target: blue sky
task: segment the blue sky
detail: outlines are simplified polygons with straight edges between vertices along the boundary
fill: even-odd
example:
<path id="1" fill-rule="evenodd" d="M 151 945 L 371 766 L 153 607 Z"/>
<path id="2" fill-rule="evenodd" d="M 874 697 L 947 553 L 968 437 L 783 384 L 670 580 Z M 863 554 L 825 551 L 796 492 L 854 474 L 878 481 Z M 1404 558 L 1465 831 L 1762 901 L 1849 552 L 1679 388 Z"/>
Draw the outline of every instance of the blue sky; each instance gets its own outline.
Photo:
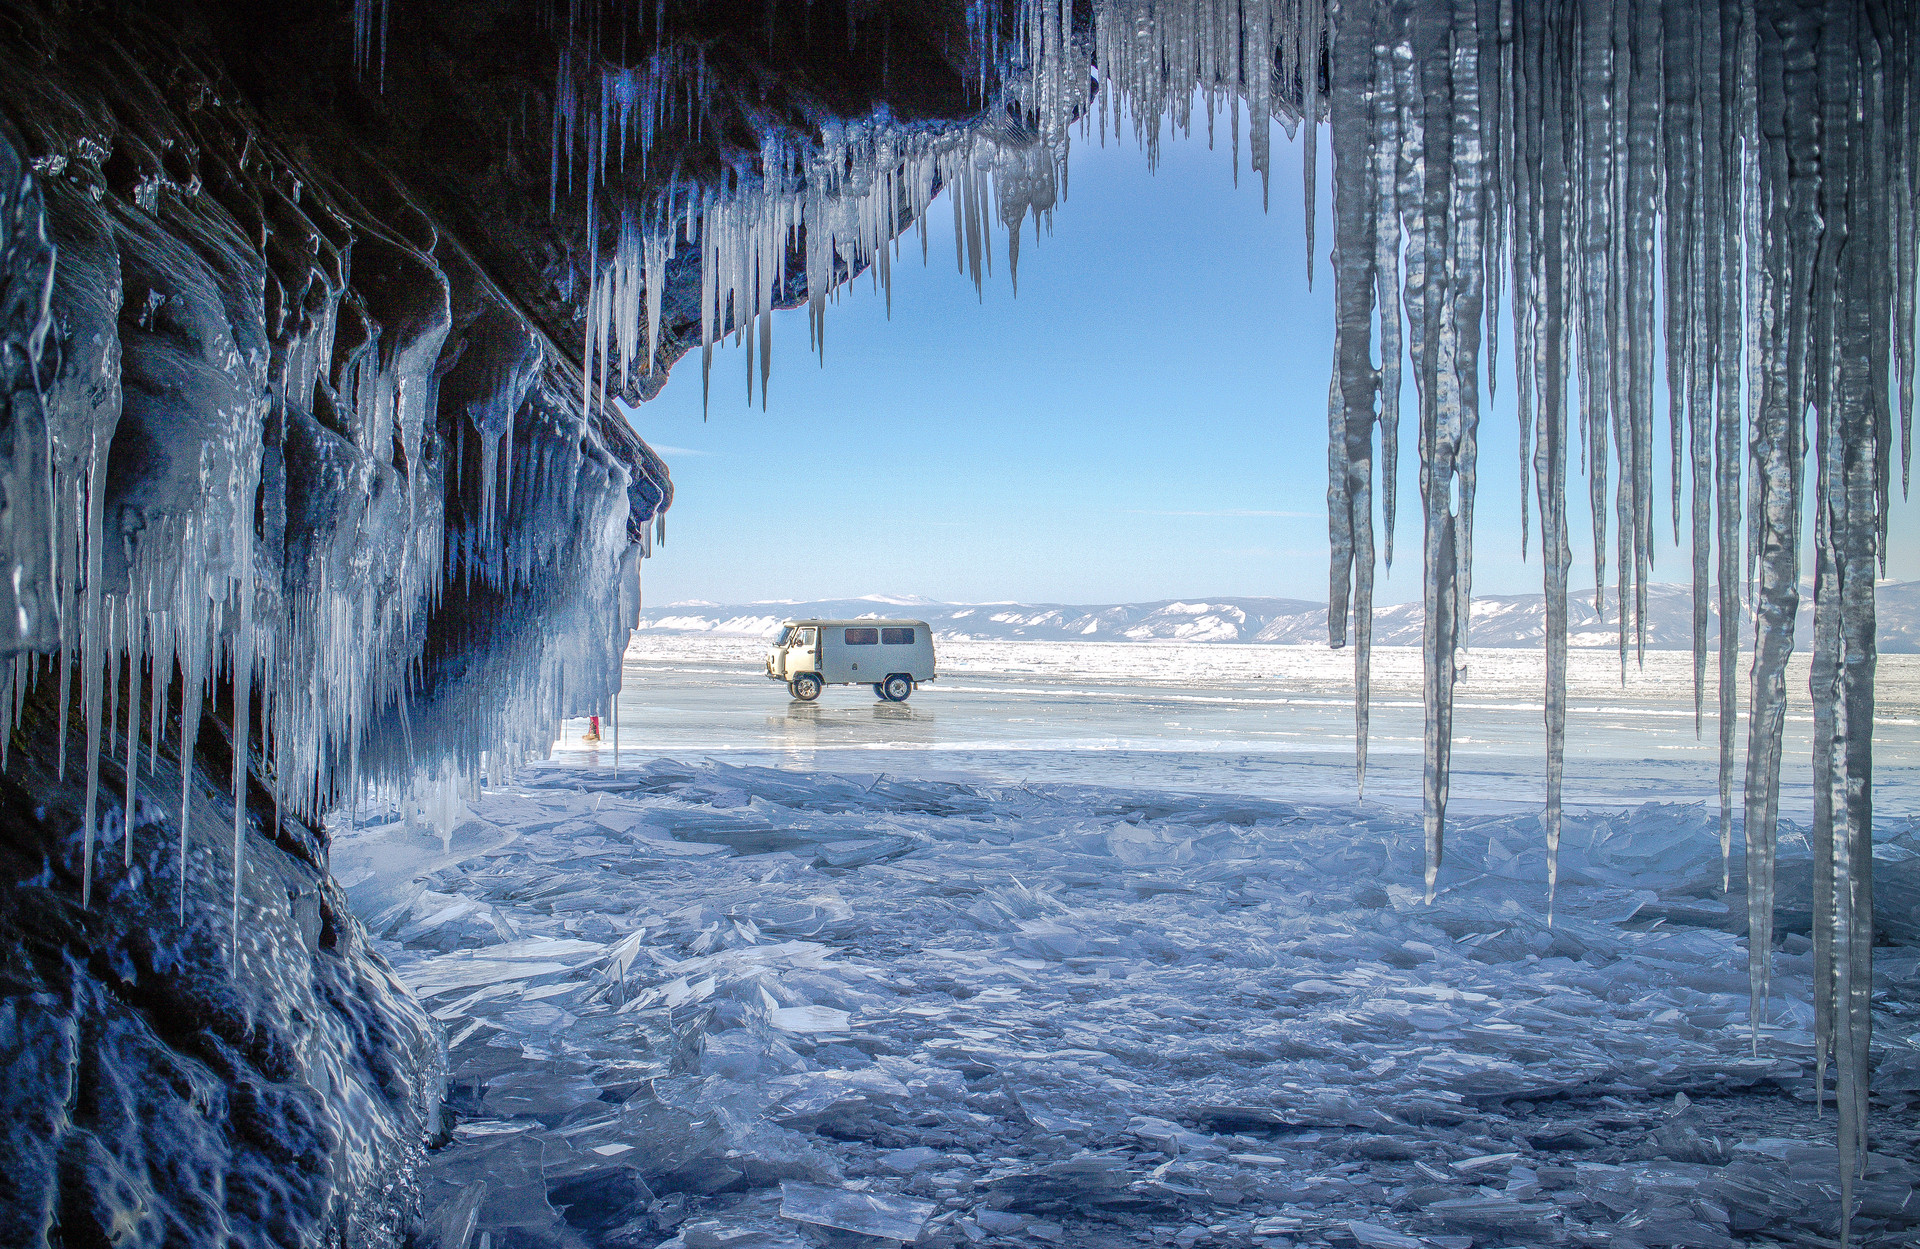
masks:
<path id="1" fill-rule="evenodd" d="M 1276 128 L 1270 210 L 1242 153 L 1236 190 L 1223 122 L 1214 151 L 1202 135 L 1166 138 L 1157 172 L 1133 142 L 1074 138 L 1068 194 L 1047 234 L 1023 239 L 1017 298 L 1006 279 L 1004 234 L 994 240 L 994 273 L 980 292 L 952 265 L 951 215 L 940 202 L 931 214 L 931 262 L 922 266 L 913 234 L 893 270 L 892 309 L 864 276 L 827 313 L 825 366 L 810 351 L 804 310 L 776 314 L 770 395 L 748 407 L 744 351 L 716 350 L 711 407 L 703 420 L 698 354 L 683 359 L 659 398 L 632 413 L 635 426 L 668 460 L 677 486 L 668 539 L 643 573 L 646 603 L 912 595 L 947 601 L 1113 602 L 1251 594 L 1326 599 L 1326 400 L 1332 345 L 1330 158 L 1323 141 L 1315 286 L 1307 289 L 1299 147 Z M 1475 577 L 1476 593 L 1538 592 L 1539 560 L 1520 561 L 1517 448 L 1508 359 L 1502 357 L 1500 399 L 1482 416 Z M 1379 588 L 1383 604 L 1419 597 L 1419 533 L 1412 382 L 1404 389 L 1397 561 Z M 1892 576 L 1920 577 L 1920 519 L 1920 506 L 1895 510 Z M 1591 580 L 1583 479 L 1573 479 L 1576 586 Z M 1655 579 L 1686 580 L 1688 552 L 1661 543 Z M 1671 536 L 1671 517 L 1662 504 L 1656 530 Z"/>

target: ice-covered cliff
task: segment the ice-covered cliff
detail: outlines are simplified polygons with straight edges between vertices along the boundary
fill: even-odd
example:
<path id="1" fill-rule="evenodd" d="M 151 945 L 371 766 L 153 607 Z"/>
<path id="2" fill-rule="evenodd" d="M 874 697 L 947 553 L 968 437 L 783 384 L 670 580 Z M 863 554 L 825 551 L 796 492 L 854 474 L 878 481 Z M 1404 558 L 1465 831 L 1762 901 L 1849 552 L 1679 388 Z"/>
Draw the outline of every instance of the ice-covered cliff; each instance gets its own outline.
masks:
<path id="1" fill-rule="evenodd" d="M 431 1024 L 370 950 L 330 880 L 317 816 L 354 788 L 497 770 L 550 741 L 549 725 L 606 697 L 637 598 L 637 565 L 672 494 L 664 467 L 616 414 L 580 400 L 579 365 L 387 163 L 355 143 L 349 115 L 327 126 L 245 85 L 265 9 L 11 4 L 0 7 L 0 539 L 6 559 L 0 709 L 9 730 L 0 795 L 0 942 L 4 955 L 0 1240 L 10 1243 L 392 1243 L 406 1230 L 412 1171 L 437 1123 L 437 1041 Z M 284 50 L 354 91 L 344 10 L 338 39 Z"/>

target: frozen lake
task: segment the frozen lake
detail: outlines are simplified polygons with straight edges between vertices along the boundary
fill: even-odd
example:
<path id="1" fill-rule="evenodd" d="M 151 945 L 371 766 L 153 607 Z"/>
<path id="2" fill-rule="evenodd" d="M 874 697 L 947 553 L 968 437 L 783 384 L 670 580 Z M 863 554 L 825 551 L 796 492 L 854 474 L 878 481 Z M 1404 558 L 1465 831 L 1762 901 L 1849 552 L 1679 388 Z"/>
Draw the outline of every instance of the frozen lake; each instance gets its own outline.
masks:
<path id="1" fill-rule="evenodd" d="M 997 780 L 1108 784 L 1333 801 L 1353 799 L 1352 653 L 1306 646 L 973 641 L 940 645 L 940 678 L 902 705 L 879 703 L 865 686 L 830 687 L 816 704 L 797 703 L 763 673 L 764 644 L 739 638 L 641 635 L 628 652 L 620 715 L 623 758 L 706 758 L 805 769 L 964 774 Z M 1649 651 L 1644 666 L 1629 661 L 1624 684 L 1615 651 L 1577 651 L 1572 654 L 1565 796 L 1568 805 L 1718 800 L 1711 667 L 1704 735 L 1695 736 L 1690 655 Z M 1530 649 L 1475 651 L 1457 691 L 1452 799 L 1462 812 L 1543 802 L 1542 655 Z M 1421 777 L 1420 654 L 1409 647 L 1375 650 L 1368 797 L 1417 804 Z M 1879 809 L 1889 817 L 1920 811 L 1920 655 L 1880 658 L 1875 767 Z M 1811 715 L 1806 704 L 1806 655 L 1791 667 L 1782 811 L 1793 819 L 1810 810 Z M 579 758 L 581 722 L 560 743 L 561 757 Z M 1746 680 L 1742 663 L 1738 743 L 1744 753 Z M 612 763 L 610 736 L 590 758 Z"/>
<path id="2" fill-rule="evenodd" d="M 1774 976 L 1756 1051 L 1749 1019 L 1742 854 L 1736 837 L 1724 888 L 1710 744 L 1693 739 L 1687 657 L 1658 654 L 1621 689 L 1612 655 L 1579 656 L 1569 746 L 1569 815 L 1551 911 L 1538 818 L 1538 658 L 1512 650 L 1479 655 L 1461 695 L 1454 815 L 1435 901 L 1422 898 L 1416 654 L 1380 655 L 1371 800 L 1352 803 L 1346 657 L 1307 647 L 973 643 L 946 647 L 943 678 L 900 707 L 847 687 L 801 706 L 763 677 L 755 642 L 647 638 L 628 653 L 621 765 L 570 727 L 556 756 L 478 794 L 426 790 L 335 826 L 331 867 L 397 975 L 447 1029 L 450 1134 L 428 1163 L 420 1242 L 438 1249 L 1252 1249 L 1834 1246 L 1839 1228 L 1833 1117 L 1816 1112 L 1808 853 L 1795 828 L 1783 827 Z M 1855 1244 L 1894 1249 L 1920 1234 L 1920 830 L 1913 816 L 1916 668 L 1902 658 L 1883 665 L 1872 1152 L 1861 1178 Z M 1807 719 L 1793 718 L 1787 818 L 1805 819 Z"/>

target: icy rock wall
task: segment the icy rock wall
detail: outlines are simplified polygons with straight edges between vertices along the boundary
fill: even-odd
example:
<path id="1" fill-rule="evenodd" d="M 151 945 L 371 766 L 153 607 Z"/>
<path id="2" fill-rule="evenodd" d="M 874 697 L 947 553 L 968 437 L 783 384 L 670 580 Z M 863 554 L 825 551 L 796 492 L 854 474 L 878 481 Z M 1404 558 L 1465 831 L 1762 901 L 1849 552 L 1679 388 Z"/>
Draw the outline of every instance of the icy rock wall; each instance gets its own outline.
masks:
<path id="1" fill-rule="evenodd" d="M 27 700 L 0 789 L 0 1111 L 1 1241 L 9 1245 L 274 1245 L 294 1243 L 397 1244 L 405 1237 L 427 1144 L 439 1127 L 442 1057 L 437 1029 L 376 951 L 328 873 L 325 841 L 313 824 L 280 815 L 270 794 L 256 782 L 246 792 L 248 839 L 239 932 L 227 924 L 233 870 L 227 725 L 210 711 L 186 783 L 194 789 L 184 914 L 176 907 L 178 759 L 166 751 L 152 770 L 141 760 L 133 817 L 109 800 L 95 844 L 113 859 L 88 909 L 78 905 L 86 783 L 71 766 L 61 779 L 52 681 Z M 77 724 L 65 741 L 70 757 L 86 748 Z M 102 781 L 118 793 L 124 775 L 109 762 Z"/>
<path id="2" fill-rule="evenodd" d="M 419 1155 L 437 1117 L 434 1029 L 370 950 L 329 880 L 317 815 L 362 786 L 404 787 L 424 773 L 454 787 L 546 747 L 559 716 L 599 708 L 617 685 L 617 657 L 638 605 L 638 563 L 672 494 L 665 468 L 617 415 L 579 405 L 580 375 L 543 332 L 373 159 L 317 165 L 248 108 L 208 43 L 141 10 L 6 4 L 0 19 L 0 533 L 7 561 L 0 666 L 5 763 L 0 922 L 9 961 L 0 1042 L 8 1072 L 0 1229 L 5 1243 L 395 1243 L 404 1233 Z"/>
<path id="3" fill-rule="evenodd" d="M 49 519 L 14 527 L 18 634 L 7 651 L 99 656 L 98 664 L 54 666 L 80 693 L 80 720 L 96 743 L 122 699 L 109 655 L 136 656 L 127 708 L 148 680 L 201 692 L 222 673 L 258 695 L 234 701 L 241 735 L 264 742 L 275 797 L 303 816 L 322 812 L 343 788 L 402 779 L 444 748 L 431 729 L 438 698 L 462 696 L 477 672 L 450 662 L 474 594 L 497 594 L 519 630 L 556 611 L 570 628 L 543 627 L 535 650 L 573 649 L 571 689 L 549 661 L 543 678 L 491 698 L 485 723 L 461 730 L 513 753 L 538 741 L 552 717 L 605 699 L 618 620 L 636 606 L 636 557 L 670 496 L 664 467 L 617 418 L 571 401 L 581 387 L 566 358 L 381 169 L 366 162 L 337 178 L 292 158 L 161 30 L 142 25 L 109 42 L 92 22 L 68 30 L 23 14 L 10 72 L 14 157 L 31 165 L 17 213 L 21 313 L 9 334 L 26 366 L 15 412 L 17 497 Z M 41 483 L 19 464 L 42 440 L 52 463 Z M 34 664 L 15 658 L 13 686 L 40 680 Z M 446 629 L 435 623 L 445 594 L 459 587 Z M 460 751 L 463 770 L 477 766 L 479 745 Z M 368 747 L 398 736 L 405 753 Z M 169 66 L 162 85 L 142 65 Z"/>

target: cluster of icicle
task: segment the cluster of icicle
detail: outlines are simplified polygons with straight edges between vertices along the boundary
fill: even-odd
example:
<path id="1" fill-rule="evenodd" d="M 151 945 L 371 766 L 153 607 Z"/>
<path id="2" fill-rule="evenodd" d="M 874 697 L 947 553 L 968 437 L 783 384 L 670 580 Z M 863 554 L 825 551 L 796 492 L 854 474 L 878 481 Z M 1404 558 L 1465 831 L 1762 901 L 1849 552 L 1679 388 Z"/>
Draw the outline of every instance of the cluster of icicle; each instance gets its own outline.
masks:
<path id="1" fill-rule="evenodd" d="M 979 128 L 905 130 L 877 122 L 834 127 L 817 149 L 802 156 L 771 139 L 762 150 L 760 185 L 728 195 L 670 194 L 647 225 L 623 217 L 611 259 L 596 265 L 587 290 L 585 404 L 604 400 L 610 378 L 623 388 L 631 377 L 652 372 L 658 358 L 661 294 L 666 267 L 682 246 L 699 248 L 703 385 L 709 385 L 714 347 L 730 335 L 744 348 L 749 402 L 757 379 L 763 404 L 770 370 L 771 312 L 805 292 L 813 347 L 824 355 L 825 308 L 850 275 L 866 269 L 885 288 L 904 227 L 918 221 L 924 259 L 928 246 L 926 212 L 941 189 L 952 189 L 957 266 L 977 279 L 992 267 L 991 223 L 995 216 L 1008 229 L 1008 268 L 1016 277 L 1022 220 L 1031 212 L 1037 230 L 1049 221 L 1064 173 L 1064 155 L 1023 131 Z M 789 275 L 789 256 L 799 250 L 804 268 Z"/>
<path id="2" fill-rule="evenodd" d="M 263 401 L 220 411 L 225 423 L 201 445 L 201 510 L 188 514 L 152 513 L 129 529 L 126 519 L 103 516 L 110 430 L 92 427 L 88 446 L 57 448 L 51 473 L 51 615 L 58 620 L 58 655 L 43 658 L 19 651 L 0 673 L 0 724 L 10 736 L 30 687 L 43 678 L 59 681 L 58 771 L 65 775 L 72 685 L 77 670 L 86 753 L 82 899 L 91 905 L 101 818 L 100 763 L 103 752 L 124 760 L 126 821 L 134 811 L 143 701 L 147 715 L 146 770 L 154 772 L 176 673 L 180 679 L 180 907 L 184 916 L 193 768 L 202 707 L 223 671 L 238 692 L 233 704 L 234 904 L 237 919 L 244 861 L 248 745 L 260 742 L 276 803 L 303 816 L 319 816 L 330 803 L 342 764 L 350 778 L 372 720 L 408 697 L 413 665 L 391 659 L 414 649 L 418 613 L 431 607 L 442 579 L 443 549 L 438 527 L 423 524 L 410 533 L 403 570 L 383 594 L 364 584 L 350 591 L 328 586 L 324 567 L 316 585 L 263 613 L 271 593 L 255 576 L 255 509 L 261 481 Z M 339 404 L 363 430 L 397 430 L 412 455 L 419 456 L 434 398 L 428 390 L 406 382 L 404 364 L 363 352 Z M 310 396 L 332 354 L 339 307 L 333 303 L 286 347 L 283 394 Z M 234 370 L 244 376 L 266 376 L 265 356 L 237 349 Z M 431 505 L 413 496 L 406 507 L 417 515 Z M 130 866 L 133 839 L 123 831 L 122 850 Z M 256 691 L 263 722 L 252 724 Z M 102 588 L 123 579 L 124 592 Z"/>
<path id="3" fill-rule="evenodd" d="M 1015 286 L 1022 226 L 1030 216 L 1038 233 L 1065 192 L 1068 140 L 1074 123 L 1118 136 L 1127 120 L 1154 160 L 1163 116 L 1190 131 L 1193 102 L 1203 98 L 1210 137 L 1217 112 L 1228 115 L 1237 177 L 1241 98 L 1249 119 L 1250 164 L 1267 185 L 1269 120 L 1279 119 L 1289 132 L 1324 111 L 1317 92 L 1325 10 L 1312 0 L 1158 4 L 1101 2 L 1091 35 L 1075 29 L 1073 0 L 1023 0 L 1008 6 L 973 0 L 966 11 L 974 61 L 980 66 L 981 123 L 906 127 L 881 114 L 864 122 L 829 123 L 805 151 L 769 134 L 753 162 L 728 170 L 718 186 L 683 184 L 675 177 L 646 203 L 621 208 L 609 255 L 600 255 L 602 195 L 613 171 L 647 171 L 657 138 L 672 126 L 697 139 L 708 121 L 705 47 L 675 45 L 659 4 L 653 7 L 653 50 L 641 65 L 587 65 L 564 43 L 553 93 L 550 192 L 554 204 L 580 196 L 591 250 L 585 273 L 584 405 L 656 368 L 666 267 L 684 245 L 700 248 L 702 377 L 710 377 L 713 347 L 731 333 L 745 349 L 749 400 L 757 373 L 763 405 L 770 366 L 771 311 L 804 291 L 814 349 L 824 353 L 824 309 L 844 282 L 864 269 L 885 289 L 903 228 L 917 222 L 925 259 L 927 210 L 941 190 L 952 189 L 956 265 L 977 283 L 992 269 L 991 219 L 1008 231 L 1008 273 Z M 801 271 L 787 273 L 791 251 L 803 251 Z M 568 28 L 582 19 L 571 5 Z"/>
<path id="4" fill-rule="evenodd" d="M 41 680 L 58 683 L 58 775 L 84 770 L 81 903 L 90 906 L 106 866 L 97 852 L 117 818 L 123 870 L 132 868 L 137 787 L 151 797 L 162 737 L 177 732 L 180 918 L 185 919 L 196 756 L 204 706 L 224 677 L 232 697 L 232 932 L 238 933 L 246 863 L 249 769 L 280 811 L 318 819 L 344 794 L 431 795 L 505 777 L 518 761 L 551 745 L 553 726 L 579 696 L 579 656 L 554 645 L 493 663 L 484 691 L 431 746 L 416 750 L 411 728 L 427 615 L 440 602 L 450 571 L 511 590 L 566 557 L 584 569 L 573 619 L 555 626 L 560 637 L 605 633 L 603 599 L 637 612 L 637 561 L 627 549 L 627 477 L 614 465 L 590 486 L 544 461 L 524 465 L 513 457 L 512 421 L 541 372 L 545 348 L 533 343 L 481 410 L 467 413 L 480 431 L 487 489 L 477 522 L 457 532 L 448 525 L 437 472 L 414 472 L 372 482 L 353 469 L 336 487 L 366 500 L 359 533 L 389 528 L 381 576 L 337 575 L 324 554 L 280 577 L 262 576 L 255 550 L 256 510 L 262 500 L 266 422 L 274 405 L 307 409 L 322 388 L 348 439 L 414 465 L 431 464 L 445 323 L 383 344 L 349 300 L 350 257 L 321 240 L 314 297 L 301 297 L 274 340 L 235 338 L 216 384 L 184 394 L 178 408 L 199 419 L 191 508 L 108 509 L 110 420 L 49 420 L 46 457 L 16 456 L 7 486 L 23 518 L 44 492 L 48 526 L 14 533 L 26 548 L 42 543 L 49 573 L 45 595 L 15 572 L 18 637 L 52 654 L 18 651 L 0 669 L 0 768 L 29 691 Z M 1 362 L 26 374 L 10 395 L 65 418 L 46 394 L 57 353 L 47 346 L 58 262 L 37 181 L 27 176 L 0 196 Z M 125 798 L 117 817 L 101 788 L 102 756 L 123 766 Z M 111 353 L 75 384 L 104 392 L 120 386 Z M 76 680 L 84 757 L 69 759 L 68 734 Z M 297 206 L 311 215 L 331 211 L 313 197 Z M 335 390 L 326 379 L 341 354 Z"/>
<path id="5" fill-rule="evenodd" d="M 1871 974 L 1871 769 L 1876 571 L 1884 571 L 1896 406 L 1904 490 L 1912 414 L 1916 193 L 1920 191 L 1920 25 L 1891 4 L 1678 0 L 1397 2 L 1329 5 L 1327 105 L 1335 163 L 1337 349 L 1330 407 L 1330 494 L 1334 557 L 1330 626 L 1338 642 L 1353 602 L 1360 764 L 1365 765 L 1367 659 L 1374 565 L 1374 437 L 1390 560 L 1402 349 L 1412 364 L 1418 423 L 1426 624 L 1426 815 L 1429 894 L 1441 852 L 1455 664 L 1466 646 L 1481 356 L 1492 394 L 1500 284 L 1510 282 L 1522 468 L 1538 497 L 1547 611 L 1547 832 L 1550 865 L 1560 834 L 1569 570 L 1567 466 L 1576 430 L 1586 476 L 1599 596 L 1612 528 L 1621 660 L 1643 644 L 1659 475 L 1669 475 L 1674 533 L 1691 529 L 1696 720 L 1704 719 L 1710 615 L 1719 614 L 1716 681 L 1723 853 L 1731 842 L 1739 624 L 1746 609 L 1755 621 L 1743 798 L 1754 1044 L 1768 996 L 1786 665 L 1799 601 L 1806 454 L 1814 458 L 1815 999 L 1819 1079 L 1836 1063 L 1845 1212 L 1866 1141 Z M 1663 353 L 1670 426 L 1664 441 L 1655 430 L 1656 359 Z"/>
<path id="6" fill-rule="evenodd" d="M 707 78 L 703 49 L 664 45 L 640 67 L 602 66 L 588 73 L 564 52 L 556 81 L 550 186 L 554 197 L 582 195 L 593 250 L 586 267 L 583 405 L 604 399 L 611 378 L 621 387 L 657 367 L 666 268 L 684 246 L 698 248 L 703 386 L 709 385 L 713 348 L 729 334 L 745 347 L 748 401 L 758 376 L 763 405 L 770 368 L 771 312 L 805 292 L 814 349 L 824 354 L 824 309 L 851 275 L 870 269 L 878 286 L 890 289 L 890 269 L 904 228 L 918 222 L 923 260 L 928 252 L 927 210 L 942 189 L 952 189 L 957 265 L 978 283 L 992 267 L 991 222 L 995 217 L 1008 233 L 1008 271 L 1016 285 L 1021 228 L 1028 217 L 1042 230 L 1064 190 L 1068 127 L 1086 114 L 1091 49 L 1069 38 L 1071 6 L 1051 0 L 1022 6 L 1011 30 L 1003 31 L 995 8 L 977 2 L 968 10 L 983 62 L 997 65 L 997 119 L 1018 113 L 1024 120 L 905 128 L 882 114 L 862 122 L 831 123 L 805 151 L 770 133 L 752 162 L 728 171 L 718 187 L 683 184 L 675 178 L 649 203 L 622 209 L 608 256 L 599 255 L 601 194 L 610 172 L 634 163 L 644 178 L 657 135 L 675 123 L 697 138 L 707 114 L 701 102 Z M 803 254 L 801 271 L 788 274 L 789 253 Z"/>
<path id="7" fill-rule="evenodd" d="M 655 365 L 663 267 L 681 244 L 701 247 L 703 354 L 728 331 L 747 346 L 750 396 L 756 350 L 764 402 L 770 310 L 788 289 L 788 251 L 802 246 L 815 345 L 827 295 L 862 264 L 886 282 L 889 240 L 950 187 L 960 265 L 979 280 L 989 173 L 1009 232 L 1063 189 L 1069 126 L 1131 127 L 1153 159 L 1163 119 L 1190 130 L 1193 106 L 1229 115 L 1237 176 L 1239 105 L 1248 108 L 1252 164 L 1266 182 L 1268 119 L 1310 130 L 1303 150 L 1311 279 L 1317 124 L 1328 121 L 1333 152 L 1337 345 L 1329 415 L 1332 641 L 1355 637 L 1357 774 L 1365 785 L 1373 575 L 1392 555 L 1403 355 L 1414 380 L 1426 626 L 1424 803 L 1430 894 L 1443 852 L 1454 678 L 1468 642 L 1478 414 L 1495 387 L 1502 286 L 1512 315 L 1523 475 L 1537 497 L 1547 613 L 1545 828 L 1551 876 L 1560 834 L 1570 562 L 1567 468 L 1577 445 L 1592 519 L 1596 596 L 1603 594 L 1611 534 L 1622 663 L 1643 645 L 1659 476 L 1669 476 L 1674 532 L 1691 531 L 1696 724 L 1705 725 L 1710 651 L 1719 742 L 1722 856 L 1731 868 L 1741 619 L 1754 621 L 1743 801 L 1755 1045 L 1768 998 L 1784 683 L 1799 595 L 1806 453 L 1814 454 L 1816 997 L 1819 1064 L 1835 1061 L 1847 1188 L 1865 1146 L 1871 971 L 1871 754 L 1875 569 L 1884 565 L 1896 422 L 1903 491 L 1910 457 L 1920 108 L 1919 25 L 1891 2 L 1765 0 L 1098 0 L 1078 30 L 1069 0 L 1026 0 L 968 8 L 977 53 L 1001 83 L 988 115 L 1024 115 L 1023 148 L 1003 130 L 845 127 L 805 154 L 770 144 L 756 168 L 720 190 L 681 189 L 620 226 L 615 254 L 589 274 L 588 379 Z M 588 189 L 636 126 L 641 157 L 672 90 L 607 75 L 595 114 L 568 88 L 555 130 L 556 187 L 581 135 Z M 1671 422 L 1665 440 L 1655 430 L 1656 389 L 1664 379 Z"/>

